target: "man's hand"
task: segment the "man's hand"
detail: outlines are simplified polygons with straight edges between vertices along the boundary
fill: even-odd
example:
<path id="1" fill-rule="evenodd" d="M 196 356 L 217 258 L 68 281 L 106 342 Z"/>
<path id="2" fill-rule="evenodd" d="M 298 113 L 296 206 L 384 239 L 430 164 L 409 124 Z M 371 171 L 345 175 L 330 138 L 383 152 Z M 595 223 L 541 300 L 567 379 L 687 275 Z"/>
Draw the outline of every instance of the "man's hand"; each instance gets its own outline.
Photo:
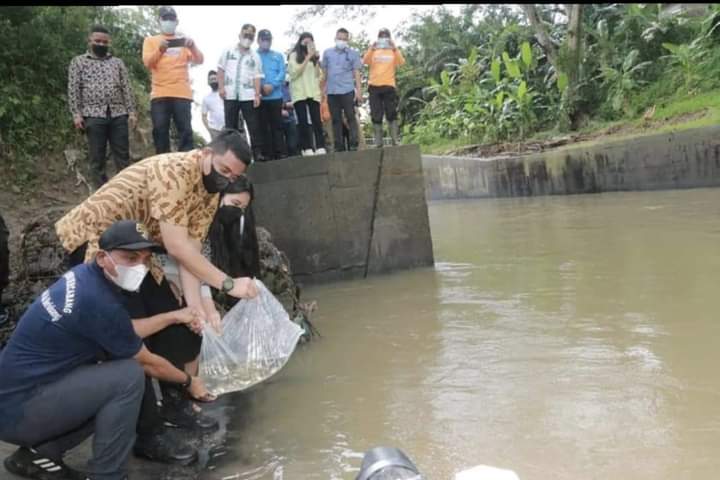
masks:
<path id="1" fill-rule="evenodd" d="M 225 86 L 221 87 L 220 87 L 218 91 L 219 96 L 224 99 L 226 98 L 226 91 L 224 87 Z"/>
<path id="2" fill-rule="evenodd" d="M 289 117 L 289 112 L 287 110 L 283 109 L 281 112 L 282 117 L 287 118 Z"/>
<path id="3" fill-rule="evenodd" d="M 169 48 L 169 44 L 168 44 L 167 40 L 163 39 L 160 41 L 159 48 L 160 52 L 163 53 Z"/>
<path id="4" fill-rule="evenodd" d="M 267 96 L 271 94 L 273 90 L 273 86 L 270 84 L 264 84 L 262 87 L 262 93 Z"/>
<path id="5" fill-rule="evenodd" d="M 174 314 L 176 323 L 181 324 L 189 325 L 197 320 L 201 317 L 201 312 L 197 308 L 191 307 L 187 307 L 182 309 L 174 311 Z"/>
<path id="6" fill-rule="evenodd" d="M 288 110 L 292 110 L 294 109 L 294 105 L 293 102 L 286 102 L 285 104 L 285 108 Z"/>
<path id="7" fill-rule="evenodd" d="M 253 279 L 249 277 L 240 277 L 234 279 L 234 286 L 232 290 L 228 294 L 236 298 L 246 298 L 251 299 L 256 297 L 258 293 L 257 288 Z"/>
<path id="8" fill-rule="evenodd" d="M 356 88 L 354 94 L 354 101 L 357 103 L 361 102 L 362 98 L 361 99 L 361 94 L 360 90 Z"/>
<path id="9" fill-rule="evenodd" d="M 73 119 L 74 125 L 76 129 L 81 129 L 81 130 L 85 128 L 84 121 L 83 117 L 80 115 L 75 115 Z"/>
<path id="10" fill-rule="evenodd" d="M 258 108 L 260 106 L 261 98 L 260 94 L 258 93 L 256 93 L 254 98 L 253 103 L 254 108 Z"/>
<path id="11" fill-rule="evenodd" d="M 136 113 L 130 113 L 128 117 L 128 122 L 130 130 L 134 130 L 137 126 L 138 118 Z"/>
<path id="12" fill-rule="evenodd" d="M 186 38 L 185 45 L 187 48 L 192 49 L 194 46 L 194 41 L 190 38 Z"/>
<path id="13" fill-rule="evenodd" d="M 188 392 L 194 399 L 207 402 L 208 401 L 214 401 L 217 397 L 209 392 L 206 388 L 203 381 L 198 377 L 192 377 L 192 381 L 190 387 L 188 388 Z"/>

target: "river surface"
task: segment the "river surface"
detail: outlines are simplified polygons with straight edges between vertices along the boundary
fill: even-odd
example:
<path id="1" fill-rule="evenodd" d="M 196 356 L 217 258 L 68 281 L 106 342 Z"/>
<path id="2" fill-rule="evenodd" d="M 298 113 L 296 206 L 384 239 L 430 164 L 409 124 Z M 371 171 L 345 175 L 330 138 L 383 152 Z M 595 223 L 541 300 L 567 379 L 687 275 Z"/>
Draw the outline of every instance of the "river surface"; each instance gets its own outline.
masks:
<path id="1" fill-rule="evenodd" d="M 228 435 L 224 454 L 212 459 L 203 479 L 355 479 L 364 451 L 379 444 L 402 448 L 430 480 L 451 480 L 455 472 L 481 463 L 514 470 L 523 479 L 598 479 L 649 480 L 708 479 L 720 477 L 720 222 L 720 189 L 694 190 L 432 203 L 429 207 L 436 267 L 306 289 L 304 299 L 316 299 L 320 306 L 313 319 L 324 338 L 299 348 L 285 369 L 272 380 L 248 393 L 224 396 Z"/>

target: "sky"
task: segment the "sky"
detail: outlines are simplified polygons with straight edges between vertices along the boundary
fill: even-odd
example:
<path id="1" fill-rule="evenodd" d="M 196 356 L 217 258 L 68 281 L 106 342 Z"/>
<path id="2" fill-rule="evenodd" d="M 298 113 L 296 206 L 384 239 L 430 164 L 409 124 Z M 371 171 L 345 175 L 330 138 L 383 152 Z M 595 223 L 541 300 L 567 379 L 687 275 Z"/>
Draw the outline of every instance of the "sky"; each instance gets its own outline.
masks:
<path id="1" fill-rule="evenodd" d="M 284 53 L 293 46 L 297 39 L 287 37 L 284 33 L 290 29 L 295 15 L 309 5 L 232 6 L 209 6 L 184 5 L 174 7 L 178 15 L 178 33 L 194 40 L 205 57 L 203 64 L 189 69 L 194 93 L 193 120 L 193 129 L 202 134 L 205 139 L 209 141 L 209 134 L 202 124 L 200 108 L 202 98 L 210 92 L 207 82 L 207 73 L 216 68 L 218 59 L 223 49 L 236 43 L 241 26 L 246 23 L 254 24 L 258 30 L 268 28 L 273 34 L 273 49 Z M 440 5 L 375 5 L 379 12 L 371 21 L 342 21 L 342 25 L 335 19 L 318 19 L 304 23 L 305 28 L 312 32 L 319 50 L 333 46 L 335 31 L 343 25 L 352 34 L 364 29 L 372 38 L 382 26 L 394 32 L 401 22 L 410 18 L 414 12 L 429 12 Z M 446 5 L 451 9 L 459 9 L 461 5 Z"/>

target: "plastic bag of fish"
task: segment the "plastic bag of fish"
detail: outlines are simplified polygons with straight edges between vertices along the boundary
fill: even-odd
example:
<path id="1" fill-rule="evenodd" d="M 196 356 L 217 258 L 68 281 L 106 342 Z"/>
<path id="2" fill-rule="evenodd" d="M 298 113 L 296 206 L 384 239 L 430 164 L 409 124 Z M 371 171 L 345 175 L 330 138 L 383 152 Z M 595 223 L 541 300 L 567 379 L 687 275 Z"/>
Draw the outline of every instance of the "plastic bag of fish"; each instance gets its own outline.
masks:
<path id="1" fill-rule="evenodd" d="M 238 302 L 222 319 L 222 330 L 219 334 L 209 323 L 204 326 L 199 369 L 199 374 L 209 391 L 217 395 L 247 389 L 271 377 L 285 365 L 294 351 L 303 329 L 289 319 L 287 312 L 260 280 L 255 280 L 259 294 L 253 299 L 245 299 Z"/>

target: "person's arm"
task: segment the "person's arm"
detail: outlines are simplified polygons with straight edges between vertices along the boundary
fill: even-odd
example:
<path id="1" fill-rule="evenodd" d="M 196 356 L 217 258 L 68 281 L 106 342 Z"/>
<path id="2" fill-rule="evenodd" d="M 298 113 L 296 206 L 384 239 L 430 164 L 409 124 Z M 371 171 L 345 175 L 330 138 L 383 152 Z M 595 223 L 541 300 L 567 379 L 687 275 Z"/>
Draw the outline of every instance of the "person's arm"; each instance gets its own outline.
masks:
<path id="1" fill-rule="evenodd" d="M 254 83 L 255 91 L 254 107 L 256 108 L 259 107 L 261 98 L 261 89 L 262 81 L 265 77 L 262 65 L 262 61 L 259 56 L 260 55 L 255 54 L 255 67 L 256 67 Z"/>
<path id="2" fill-rule="evenodd" d="M 160 228 L 165 247 L 168 253 L 176 259 L 179 264 L 185 268 L 197 278 L 216 289 L 221 290 L 223 281 L 228 276 L 216 267 L 197 250 L 190 241 L 187 228 L 160 221 Z M 254 284 L 249 277 L 234 278 L 235 286 L 228 294 L 237 298 L 253 298 L 257 292 Z"/>
<path id="3" fill-rule="evenodd" d="M 360 103 L 362 89 L 361 88 L 361 76 L 360 69 L 356 69 L 354 70 L 356 89 L 356 93 L 355 100 Z"/>
<path id="4" fill-rule="evenodd" d="M 399 48 L 396 47 L 393 42 L 393 49 L 395 57 L 395 64 L 396 66 L 400 66 L 405 64 L 405 60 Z"/>
<path id="5" fill-rule="evenodd" d="M 119 59 L 120 65 L 120 69 L 121 85 L 126 108 L 128 112 L 129 119 L 131 130 L 137 122 L 137 117 L 135 101 L 131 86 L 127 69 L 123 61 Z"/>
<path id="6" fill-rule="evenodd" d="M 207 96 L 203 101 L 201 111 L 202 116 L 201 116 L 203 124 L 208 131 L 209 132 L 210 130 L 208 121 L 209 109 L 208 101 Z"/>
<path id="7" fill-rule="evenodd" d="M 221 98 L 225 99 L 226 95 L 225 86 L 225 75 L 224 68 L 222 67 L 218 67 L 217 75 L 218 81 L 218 94 L 219 94 Z"/>
<path id="8" fill-rule="evenodd" d="M 144 65 L 149 69 L 154 69 L 166 49 L 167 42 L 161 42 L 161 45 L 156 44 L 152 37 L 147 37 L 144 39 L 142 56 Z"/>
<path id="9" fill-rule="evenodd" d="M 266 79 L 266 83 L 270 83 L 273 87 L 273 91 L 281 90 L 285 80 L 286 74 L 285 62 L 280 54 L 278 54 L 275 60 L 279 66 L 274 73 L 274 78 Z"/>
<path id="10" fill-rule="evenodd" d="M 141 338 L 146 338 L 174 324 L 184 324 L 189 326 L 194 323 L 199 313 L 190 307 L 160 314 L 150 317 L 139 319 L 132 319 L 133 328 L 136 334 Z"/>
<path id="11" fill-rule="evenodd" d="M 185 383 L 188 378 L 188 374 L 172 365 L 169 361 L 162 357 L 152 353 L 143 345 L 140 350 L 134 357 L 136 361 L 140 364 L 147 375 L 162 381 L 180 384 Z M 209 393 L 201 379 L 197 377 L 191 377 L 191 382 L 187 391 L 194 399 L 214 399 L 214 396 Z"/>
<path id="12" fill-rule="evenodd" d="M 186 41 L 186 46 L 189 50 L 191 54 L 191 59 L 190 57 L 191 62 L 195 65 L 201 65 L 204 61 L 204 56 L 195 43 L 192 39 L 188 38 Z"/>
<path id="13" fill-rule="evenodd" d="M 84 128 L 84 121 L 81 112 L 81 79 L 79 63 L 76 59 L 73 59 L 70 64 L 68 72 L 68 99 L 69 109 L 72 116 L 75 127 L 78 129 Z"/>
<path id="14" fill-rule="evenodd" d="M 300 77 L 304 69 L 307 64 L 307 58 L 302 64 L 298 64 L 296 60 L 297 56 L 294 52 L 292 52 L 288 62 L 288 72 L 291 80 L 295 80 Z"/>
<path id="15" fill-rule="evenodd" d="M 365 65 L 370 65 L 372 60 L 372 55 L 374 48 L 370 47 L 364 55 L 362 61 Z"/>
<path id="16" fill-rule="evenodd" d="M 196 309 L 204 313 L 200 292 L 201 284 L 200 280 L 181 264 L 179 264 L 180 281 L 185 300 L 188 306 Z M 202 247 L 201 242 L 188 236 L 188 240 L 194 249 L 201 253 Z"/>

